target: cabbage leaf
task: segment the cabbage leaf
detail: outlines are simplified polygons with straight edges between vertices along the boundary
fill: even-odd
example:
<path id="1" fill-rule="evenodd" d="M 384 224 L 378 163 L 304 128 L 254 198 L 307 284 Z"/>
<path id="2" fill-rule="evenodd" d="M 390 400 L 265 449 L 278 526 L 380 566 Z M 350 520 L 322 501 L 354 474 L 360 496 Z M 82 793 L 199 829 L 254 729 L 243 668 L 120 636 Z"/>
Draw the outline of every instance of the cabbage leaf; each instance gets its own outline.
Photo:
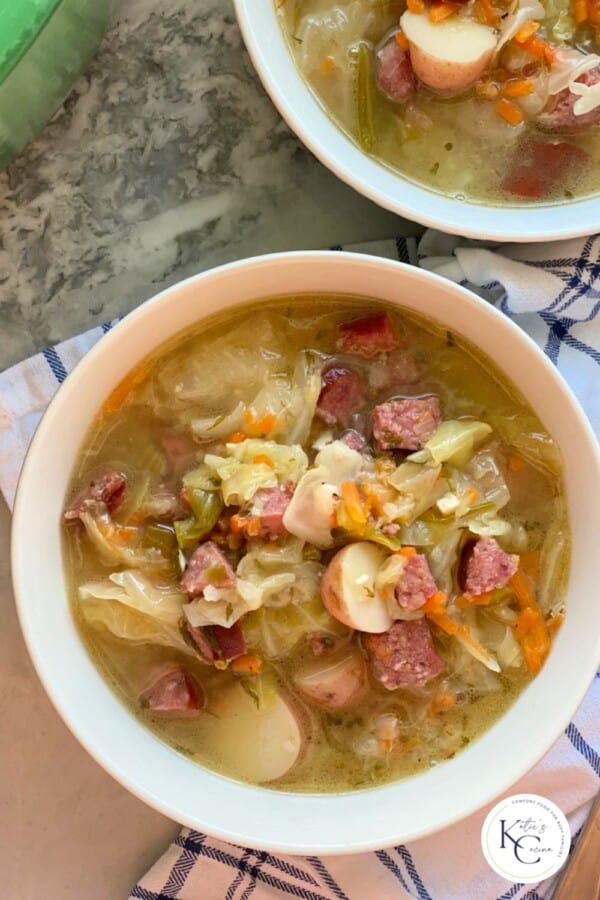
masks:
<path id="1" fill-rule="evenodd" d="M 206 454 L 203 465 L 217 478 L 221 480 L 221 489 L 224 501 L 228 505 L 243 505 L 250 501 L 258 489 L 275 487 L 279 484 L 291 482 L 295 486 L 308 467 L 308 458 L 300 445 L 279 444 L 273 441 L 260 439 L 248 439 L 239 443 L 226 444 L 226 456 Z M 253 462 L 258 456 L 266 456 L 271 461 L 272 467 L 264 462 Z"/>
<path id="2" fill-rule="evenodd" d="M 491 425 L 474 420 L 447 420 L 442 423 L 431 438 L 424 444 L 423 449 L 412 454 L 407 458 L 411 461 L 418 463 L 431 463 L 437 464 L 448 462 L 456 466 L 465 465 L 471 457 L 475 446 L 483 441 L 492 431 Z"/>

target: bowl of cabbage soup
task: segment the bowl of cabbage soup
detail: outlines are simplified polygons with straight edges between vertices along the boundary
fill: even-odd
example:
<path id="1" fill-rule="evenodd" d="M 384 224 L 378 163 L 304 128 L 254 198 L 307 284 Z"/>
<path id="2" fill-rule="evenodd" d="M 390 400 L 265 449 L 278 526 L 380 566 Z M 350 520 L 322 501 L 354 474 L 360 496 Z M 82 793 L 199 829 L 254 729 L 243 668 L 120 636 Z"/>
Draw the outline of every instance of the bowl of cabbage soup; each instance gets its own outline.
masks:
<path id="1" fill-rule="evenodd" d="M 600 224 L 598 161 L 600 150 L 600 94 L 596 85 L 600 78 L 596 13 L 590 0 L 574 4 L 568 0 L 471 0 L 447 3 L 442 0 L 235 0 L 238 18 L 251 58 L 270 96 L 290 126 L 316 155 L 341 178 L 379 204 L 423 224 L 477 238 L 523 241 L 546 240 L 594 232 Z"/>
<path id="2" fill-rule="evenodd" d="M 586 599 L 599 574 L 594 544 L 599 524 L 598 452 L 590 428 L 560 376 L 529 338 L 494 308 L 464 290 L 426 272 L 370 257 L 340 253 L 290 253 L 235 263 L 187 280 L 140 306 L 95 346 L 61 387 L 40 424 L 25 462 L 14 513 L 13 570 L 22 627 L 40 677 L 66 723 L 98 762 L 135 794 L 178 821 L 230 840 L 297 853 L 351 852 L 396 843 L 440 828 L 488 802 L 522 775 L 556 738 L 581 699 L 598 663 L 600 611 Z"/>

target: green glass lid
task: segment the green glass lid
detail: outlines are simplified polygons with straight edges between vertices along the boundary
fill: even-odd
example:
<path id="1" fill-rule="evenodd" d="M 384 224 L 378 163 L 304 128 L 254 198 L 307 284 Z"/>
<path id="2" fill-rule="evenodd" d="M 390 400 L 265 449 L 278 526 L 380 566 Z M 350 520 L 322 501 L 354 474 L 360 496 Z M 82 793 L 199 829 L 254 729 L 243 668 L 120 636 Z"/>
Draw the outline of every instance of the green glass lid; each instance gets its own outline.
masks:
<path id="1" fill-rule="evenodd" d="M 54 11 L 63 0 L 8 0 L 8 2 L 0 2 L 0 81 L 2 81 L 27 50 Z"/>

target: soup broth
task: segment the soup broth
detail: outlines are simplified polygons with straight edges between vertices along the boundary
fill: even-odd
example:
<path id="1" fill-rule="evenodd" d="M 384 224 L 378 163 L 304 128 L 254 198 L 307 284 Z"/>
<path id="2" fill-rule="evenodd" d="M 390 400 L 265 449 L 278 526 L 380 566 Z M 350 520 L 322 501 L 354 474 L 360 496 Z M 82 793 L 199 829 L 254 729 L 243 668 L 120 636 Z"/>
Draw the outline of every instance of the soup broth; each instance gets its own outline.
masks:
<path id="1" fill-rule="evenodd" d="M 289 790 L 327 792 L 363 788 L 405 777 L 452 757 L 500 717 L 541 667 L 562 617 L 570 546 L 557 447 L 515 387 L 469 343 L 420 316 L 360 297 L 304 295 L 274 298 L 205 320 L 139 364 L 105 402 L 77 458 L 65 515 L 65 559 L 74 616 L 86 647 L 116 693 L 148 729 L 196 762 L 237 779 Z"/>
<path id="2" fill-rule="evenodd" d="M 600 56 L 596 56 L 596 31 L 588 21 L 576 26 L 568 0 L 469 2 L 442 5 L 418 0 L 317 0 L 286 0 L 276 6 L 289 47 L 300 73 L 333 120 L 373 158 L 414 181 L 455 198 L 497 204 L 512 202 L 560 202 L 598 191 L 600 107 L 587 100 L 577 103 L 579 84 L 584 92 L 600 79 Z M 460 43 L 449 66 L 431 54 L 429 43 L 439 29 L 451 29 L 466 21 L 485 31 L 495 49 L 485 65 L 469 69 Z M 420 50 L 427 53 L 430 67 L 416 75 L 412 60 Z M 448 47 L 455 41 L 451 32 L 435 42 Z M 417 21 L 419 46 L 409 43 Z M 523 25 L 531 32 L 529 42 L 521 39 Z M 463 43 L 470 47 L 476 41 L 468 32 Z M 422 19 L 428 25 L 423 37 Z M 412 10 L 422 10 L 416 20 Z M 443 11 L 448 18 L 435 19 Z"/>

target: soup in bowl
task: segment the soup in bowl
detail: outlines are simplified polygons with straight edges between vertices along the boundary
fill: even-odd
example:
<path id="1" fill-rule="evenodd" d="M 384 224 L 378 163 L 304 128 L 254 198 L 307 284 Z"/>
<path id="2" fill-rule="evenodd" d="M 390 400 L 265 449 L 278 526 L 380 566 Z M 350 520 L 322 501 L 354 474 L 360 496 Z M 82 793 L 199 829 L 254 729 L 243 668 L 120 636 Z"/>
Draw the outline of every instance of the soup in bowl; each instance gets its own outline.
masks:
<path id="1" fill-rule="evenodd" d="M 597 171 L 599 108 L 594 84 L 600 73 L 600 58 L 595 51 L 595 31 L 589 21 L 577 25 L 566 4 L 519 0 L 504 4 L 479 3 L 399 2 L 371 3 L 360 0 L 286 0 L 282 2 L 236 0 L 238 18 L 255 66 L 279 110 L 311 150 L 338 175 L 380 204 L 424 224 L 477 238 L 529 241 L 590 233 L 598 222 Z"/>
<path id="2" fill-rule="evenodd" d="M 13 556 L 21 620 L 37 668 L 63 716 L 86 746 L 123 783 L 175 819 L 233 840 L 297 852 L 342 852 L 384 845 L 433 830 L 483 804 L 514 781 L 549 745 L 577 704 L 597 664 L 598 640 L 580 590 L 595 573 L 591 549 L 598 459 L 590 429 L 557 374 L 531 342 L 493 308 L 433 275 L 379 260 L 344 254 L 290 254 L 227 266 L 178 285 L 134 312 L 91 352 L 60 390 L 35 437 L 23 472 L 15 513 Z M 510 376 L 502 367 L 498 346 L 512 359 Z M 474 765 L 486 773 L 476 785 L 468 775 Z M 543 700 L 558 696 L 561 714 Z"/>

